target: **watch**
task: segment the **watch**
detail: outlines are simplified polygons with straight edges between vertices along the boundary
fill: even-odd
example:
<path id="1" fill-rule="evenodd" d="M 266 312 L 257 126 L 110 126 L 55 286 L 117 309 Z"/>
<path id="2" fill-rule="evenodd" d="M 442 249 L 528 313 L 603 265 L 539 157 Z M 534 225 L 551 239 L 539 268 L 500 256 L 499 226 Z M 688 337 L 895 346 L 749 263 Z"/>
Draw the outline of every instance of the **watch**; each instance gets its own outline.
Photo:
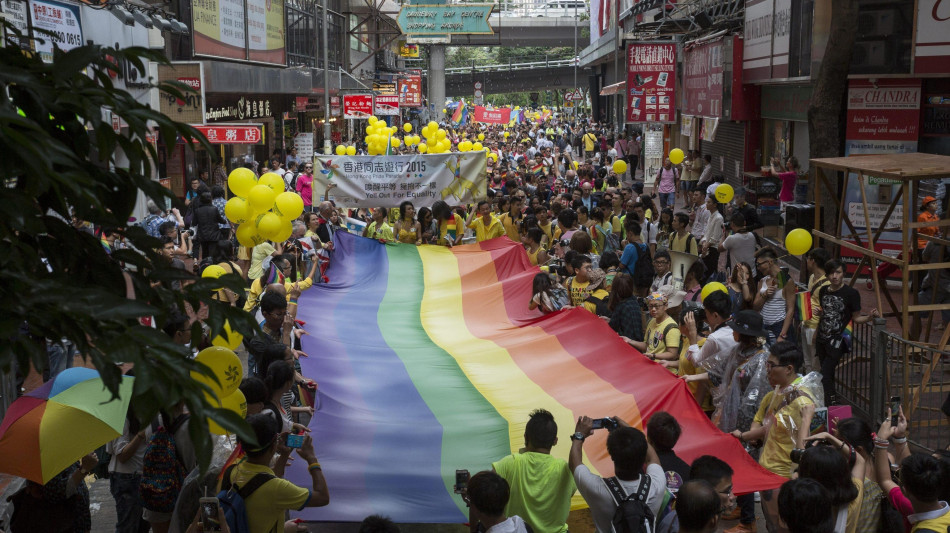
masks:
<path id="1" fill-rule="evenodd" d="M 583 433 L 578 431 L 571 435 L 571 440 L 578 441 L 583 441 L 587 438 L 586 437 Z"/>

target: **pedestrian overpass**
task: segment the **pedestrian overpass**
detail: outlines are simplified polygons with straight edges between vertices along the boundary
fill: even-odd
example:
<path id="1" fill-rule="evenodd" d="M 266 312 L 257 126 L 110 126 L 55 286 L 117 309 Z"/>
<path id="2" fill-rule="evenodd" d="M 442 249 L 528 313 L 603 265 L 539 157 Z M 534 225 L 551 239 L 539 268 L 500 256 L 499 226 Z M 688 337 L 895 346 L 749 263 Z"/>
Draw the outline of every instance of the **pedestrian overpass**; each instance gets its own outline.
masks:
<path id="1" fill-rule="evenodd" d="M 589 45 L 589 38 L 582 35 L 582 29 L 588 27 L 589 21 L 580 19 L 580 15 L 584 15 L 587 11 L 580 11 L 577 17 L 560 12 L 558 16 L 550 16 L 542 11 L 534 12 L 504 11 L 490 15 L 489 22 L 495 33 L 484 35 L 453 35 L 449 44 L 453 46 L 501 46 L 510 47 L 533 46 L 555 47 L 574 46 L 576 33 L 578 51 Z"/>
<path id="2" fill-rule="evenodd" d="M 493 94 L 575 88 L 575 71 L 576 59 L 557 60 L 489 65 L 474 65 L 470 67 L 448 68 L 445 72 L 445 93 L 447 97 L 472 96 L 475 81 L 482 81 L 484 94 Z M 583 85 L 587 75 L 584 68 L 576 68 L 578 83 Z"/>

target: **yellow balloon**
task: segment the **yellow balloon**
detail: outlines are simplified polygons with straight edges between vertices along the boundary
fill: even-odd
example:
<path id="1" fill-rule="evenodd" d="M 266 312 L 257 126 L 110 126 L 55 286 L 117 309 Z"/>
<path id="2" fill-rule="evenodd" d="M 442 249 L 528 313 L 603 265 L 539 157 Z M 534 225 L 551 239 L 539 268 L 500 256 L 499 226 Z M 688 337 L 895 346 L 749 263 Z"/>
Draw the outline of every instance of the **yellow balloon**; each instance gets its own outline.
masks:
<path id="1" fill-rule="evenodd" d="M 241 197 L 246 197 L 250 189 L 256 184 L 257 180 L 254 174 L 250 169 L 243 167 L 235 168 L 229 175 L 228 180 L 228 186 L 234 195 Z"/>
<path id="2" fill-rule="evenodd" d="M 440 141 L 446 138 L 447 134 L 446 130 L 442 129 L 438 129 L 436 132 L 436 139 Z"/>
<path id="3" fill-rule="evenodd" d="M 733 199 L 734 195 L 734 191 L 733 187 L 727 184 L 720 184 L 715 190 L 715 197 L 719 203 L 727 203 Z"/>
<path id="4" fill-rule="evenodd" d="M 258 231 L 261 236 L 267 239 L 272 239 L 277 235 L 281 228 L 281 220 L 274 212 L 266 212 L 259 217 L 256 222 Z"/>
<path id="5" fill-rule="evenodd" d="M 269 210 L 273 205 L 276 194 L 272 188 L 266 185 L 258 184 L 253 187 L 248 194 L 248 200 L 252 209 L 258 212 Z"/>
<path id="6" fill-rule="evenodd" d="M 510 136 L 510 132 L 506 131 L 504 133 L 504 138 L 506 139 Z"/>
<path id="7" fill-rule="evenodd" d="M 219 335 L 212 339 L 212 345 L 227 348 L 233 350 L 240 346 L 243 340 L 243 335 L 238 332 L 232 330 L 229 324 L 226 320 L 223 326 L 223 335 Z"/>
<path id="8" fill-rule="evenodd" d="M 472 146 L 472 150 L 475 151 L 479 151 L 483 150 L 483 145 L 479 142 L 475 142 Z"/>
<path id="9" fill-rule="evenodd" d="M 728 291 L 727 287 L 723 284 L 719 282 L 710 282 L 705 285 L 701 291 L 701 300 L 703 300 L 710 294 L 716 291 L 722 291 L 728 295 Z"/>
<path id="10" fill-rule="evenodd" d="M 497 154 L 493 152 L 489 152 L 488 155 L 494 162 L 497 162 L 498 160 L 498 156 Z"/>
<path id="11" fill-rule="evenodd" d="M 220 400 L 206 394 L 205 397 L 209 404 L 214 407 L 226 409 L 238 415 L 242 418 L 246 418 L 247 414 L 247 401 L 242 391 L 238 390 Z M 209 417 L 207 421 L 208 423 L 210 432 L 217 435 L 225 435 L 229 433 Z"/>
<path id="12" fill-rule="evenodd" d="M 378 122 L 378 118 L 374 116 L 370 116 L 369 118 L 368 116 L 368 122 L 370 126 L 374 125 Z"/>
<path id="13" fill-rule="evenodd" d="M 276 195 L 286 190 L 286 184 L 281 176 L 280 176 L 275 173 L 269 172 L 262 175 L 258 181 L 258 184 L 265 185 L 272 189 Z"/>
<path id="14" fill-rule="evenodd" d="M 485 137 L 486 136 L 482 133 L 479 133 L 477 136 L 478 140 L 480 141 L 484 141 Z"/>
<path id="15" fill-rule="evenodd" d="M 342 145 L 338 145 L 335 149 L 335 153 L 340 156 L 342 156 L 346 154 L 346 146 Z"/>
<path id="16" fill-rule="evenodd" d="M 216 279 L 227 273 L 226 272 L 225 269 L 219 265 L 215 264 L 211 264 L 202 271 L 201 278 Z M 221 290 L 220 287 L 215 290 Z"/>
<path id="17" fill-rule="evenodd" d="M 243 370 L 241 362 L 237 356 L 232 350 L 219 346 L 214 346 L 203 349 L 194 360 L 209 367 L 219 383 L 217 383 L 207 375 L 195 371 L 191 371 L 191 377 L 197 381 L 207 384 L 215 395 L 220 398 L 228 396 L 235 392 L 243 379 Z"/>
<path id="18" fill-rule="evenodd" d="M 400 139 L 396 137 L 392 137 L 391 140 L 391 144 L 393 148 L 398 148 L 401 144 L 401 143 Z"/>
<path id="19" fill-rule="evenodd" d="M 249 221 L 239 225 L 235 233 L 238 241 L 242 246 L 249 247 L 253 247 L 263 243 L 266 239 L 260 235 L 254 221 Z"/>
<path id="20" fill-rule="evenodd" d="M 447 109 L 444 108 L 442 111 L 443 114 L 447 114 Z"/>
<path id="21" fill-rule="evenodd" d="M 356 154 L 356 150 L 355 146 L 350 145 L 352 146 L 347 146 L 345 151 L 347 156 L 355 156 Z"/>
<path id="22" fill-rule="evenodd" d="M 292 192 L 283 192 L 275 198 L 273 211 L 279 218 L 294 220 L 302 214 L 304 206 L 302 199 L 299 194 Z"/>
<path id="23" fill-rule="evenodd" d="M 250 207 L 245 199 L 235 196 L 228 200 L 225 205 L 225 215 L 228 220 L 236 224 L 241 224 L 247 221 L 252 213 Z"/>
<path id="24" fill-rule="evenodd" d="M 403 130 L 407 133 L 411 132 L 412 130 L 412 125 L 409 123 L 404 123 L 403 126 Z"/>
<path id="25" fill-rule="evenodd" d="M 291 236 L 293 232 L 292 220 L 287 220 L 282 222 L 278 232 L 273 238 L 274 242 L 283 242 L 288 240 Z"/>
<path id="26" fill-rule="evenodd" d="M 574 160 L 573 162 L 572 160 L 573 168 L 575 171 L 579 169 L 579 165 L 578 161 Z"/>
<path id="27" fill-rule="evenodd" d="M 812 248 L 813 242 L 812 235 L 806 230 L 802 228 L 797 228 L 787 234 L 785 240 L 785 246 L 789 253 L 793 255 L 801 255 L 806 253 Z"/>
<path id="28" fill-rule="evenodd" d="M 671 163 L 676 165 L 681 164 L 685 157 L 684 151 L 679 148 L 675 148 L 669 152 L 669 158 Z"/>
<path id="29" fill-rule="evenodd" d="M 618 159 L 613 164 L 613 169 L 614 173 L 619 174 L 623 174 L 627 169 L 627 164 L 625 161 Z"/>
<path id="30" fill-rule="evenodd" d="M 434 131 L 438 129 L 438 124 L 434 121 L 430 121 L 427 126 L 429 127 L 430 131 Z"/>
<path id="31" fill-rule="evenodd" d="M 428 147 L 426 143 L 420 143 L 417 148 L 419 152 L 423 154 L 427 153 L 428 149 Z"/>

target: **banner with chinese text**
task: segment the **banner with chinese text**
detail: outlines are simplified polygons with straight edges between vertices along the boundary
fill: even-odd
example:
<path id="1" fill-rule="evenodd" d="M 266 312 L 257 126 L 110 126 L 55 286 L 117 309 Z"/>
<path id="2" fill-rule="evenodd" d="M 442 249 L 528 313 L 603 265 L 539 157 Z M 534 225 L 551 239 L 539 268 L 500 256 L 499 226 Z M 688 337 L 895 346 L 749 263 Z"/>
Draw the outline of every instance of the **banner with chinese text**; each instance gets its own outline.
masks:
<path id="1" fill-rule="evenodd" d="M 415 108 L 422 107 L 421 73 L 413 73 L 413 74 L 400 78 L 397 82 L 399 101 L 400 107 Z"/>
<path id="2" fill-rule="evenodd" d="M 510 121 L 511 109 L 507 108 L 490 109 L 483 106 L 475 106 L 473 122 L 477 122 L 493 124 L 506 124 Z"/>
<path id="3" fill-rule="evenodd" d="M 487 197 L 487 186 L 486 159 L 484 151 L 460 153 L 399 155 L 387 156 L 351 156 L 317 155 L 318 171 L 314 175 L 314 197 L 322 197 L 330 182 L 337 185 L 330 190 L 330 198 L 338 205 L 349 207 L 361 206 L 394 208 L 406 200 L 412 201 L 416 209 L 424 206 L 431 207 L 437 200 L 444 200 L 451 206 L 472 203 Z"/>
<path id="4" fill-rule="evenodd" d="M 344 118 L 349 119 L 362 119 L 370 117 L 373 113 L 373 95 L 364 94 L 343 95 L 343 108 Z"/>
<path id="5" fill-rule="evenodd" d="M 643 43 L 627 45 L 627 110 L 626 123 L 671 123 L 675 121 L 676 45 L 672 43 Z"/>

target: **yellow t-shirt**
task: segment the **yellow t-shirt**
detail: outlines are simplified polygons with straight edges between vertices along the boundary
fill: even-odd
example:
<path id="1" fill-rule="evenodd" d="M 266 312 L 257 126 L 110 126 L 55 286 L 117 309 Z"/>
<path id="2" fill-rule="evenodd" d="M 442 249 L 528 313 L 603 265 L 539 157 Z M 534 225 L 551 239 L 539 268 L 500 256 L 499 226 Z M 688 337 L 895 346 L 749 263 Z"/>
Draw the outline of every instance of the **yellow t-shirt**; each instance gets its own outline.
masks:
<path id="1" fill-rule="evenodd" d="M 493 217 L 487 228 L 484 222 L 483 217 L 479 216 L 472 220 L 468 227 L 474 230 L 476 235 L 476 242 L 480 242 L 505 235 L 505 231 L 501 223 L 497 218 Z"/>
<path id="2" fill-rule="evenodd" d="M 705 369 L 697 368 L 691 360 L 687 356 L 688 351 L 690 346 L 684 341 L 680 351 L 679 368 L 678 376 L 693 375 L 697 375 L 705 372 Z M 701 406 L 704 411 L 709 412 L 714 411 L 714 406 L 712 402 L 711 396 L 708 392 L 702 400 Z M 700 384 L 699 382 L 692 382 L 687 385 L 694 396 Z M 699 337 L 696 344 L 701 348 L 704 344 L 706 339 L 703 337 Z"/>
<path id="3" fill-rule="evenodd" d="M 521 517 L 538 533 L 563 533 L 567 531 L 566 521 L 570 510 L 571 497 L 576 490 L 575 480 L 565 461 L 547 454 L 532 452 L 527 452 L 507 456 L 492 464 L 495 471 L 509 483 L 510 495 L 506 510 L 508 516 L 516 514 Z"/>
<path id="4" fill-rule="evenodd" d="M 250 531 L 258 532 L 283 531 L 285 510 L 301 510 L 309 502 L 311 495 L 311 489 L 299 487 L 290 482 L 280 478 L 273 478 L 262 485 L 245 500 L 247 511 L 248 524 Z M 255 475 L 259 473 L 274 474 L 272 470 L 266 466 L 253 464 L 245 461 L 236 466 L 231 475 L 231 481 L 239 487 L 244 486 Z"/>
<path id="5" fill-rule="evenodd" d="M 803 407 L 814 403 L 812 399 L 806 395 L 802 394 L 786 405 L 784 395 L 776 396 L 773 390 L 764 397 L 754 418 L 754 422 L 764 425 L 768 420 L 770 425 L 760 457 L 759 464 L 768 470 L 783 477 L 790 478 L 792 469 L 790 454 L 796 445 L 794 441 L 797 437 L 798 429 L 802 422 L 801 412 Z"/>
<path id="6" fill-rule="evenodd" d="M 673 232 L 670 240 L 669 249 L 672 251 L 682 252 L 695 255 L 699 255 L 698 242 L 688 231 L 683 238 L 679 238 L 677 233 Z"/>
<path id="7" fill-rule="evenodd" d="M 543 247 L 549 247 L 553 241 L 554 235 L 552 231 L 552 227 L 555 227 L 552 222 L 549 221 L 546 225 L 538 225 L 542 231 L 546 240 L 541 243 Z"/>
<path id="8" fill-rule="evenodd" d="M 816 329 L 820 318 L 817 312 L 821 306 L 818 294 L 820 288 L 826 285 L 830 285 L 830 282 L 825 275 L 815 281 L 814 275 L 811 275 L 808 284 L 808 289 L 811 294 L 810 302 L 813 315 L 811 319 L 803 322 L 803 326 L 812 329 Z"/>
<path id="9" fill-rule="evenodd" d="M 262 263 L 264 259 L 274 253 L 276 249 L 270 242 L 266 241 L 254 247 L 253 247 L 250 267 L 248 273 L 248 279 L 259 279 L 263 274 Z"/>
<path id="10" fill-rule="evenodd" d="M 572 277 L 568 286 L 568 289 L 572 306 L 581 306 L 589 294 L 588 294 L 586 290 L 590 283 L 589 281 L 585 282 L 580 282 Z"/>
<path id="11" fill-rule="evenodd" d="M 651 319 L 648 323 L 644 339 L 647 345 L 647 355 L 657 355 L 665 352 L 670 348 L 680 349 L 681 343 L 681 333 L 675 320 L 668 315 L 663 321 L 658 324 L 655 323 L 655 319 Z M 669 325 L 673 326 L 664 334 L 667 329 Z"/>
<path id="12" fill-rule="evenodd" d="M 382 239 L 390 242 L 394 240 L 394 236 L 392 227 L 385 220 L 377 230 L 376 222 L 374 221 L 368 226 L 367 237 L 375 239 Z"/>
<path id="13" fill-rule="evenodd" d="M 448 221 L 444 220 L 439 224 L 440 234 L 438 244 L 442 245 L 446 245 L 446 240 L 447 234 L 450 238 L 448 239 L 454 244 L 456 240 L 457 236 L 461 235 L 464 230 L 464 222 L 458 214 L 453 214 L 453 223 L 450 224 Z"/>
<path id="14" fill-rule="evenodd" d="M 504 213 L 499 219 L 504 228 L 505 232 L 510 239 L 515 242 L 520 242 L 520 229 L 519 224 L 520 220 L 514 219 L 511 217 L 510 213 Z"/>
<path id="15" fill-rule="evenodd" d="M 585 151 L 590 152 L 594 151 L 595 142 L 597 137 L 592 133 L 588 133 L 584 135 L 583 139 L 585 147 Z"/>

